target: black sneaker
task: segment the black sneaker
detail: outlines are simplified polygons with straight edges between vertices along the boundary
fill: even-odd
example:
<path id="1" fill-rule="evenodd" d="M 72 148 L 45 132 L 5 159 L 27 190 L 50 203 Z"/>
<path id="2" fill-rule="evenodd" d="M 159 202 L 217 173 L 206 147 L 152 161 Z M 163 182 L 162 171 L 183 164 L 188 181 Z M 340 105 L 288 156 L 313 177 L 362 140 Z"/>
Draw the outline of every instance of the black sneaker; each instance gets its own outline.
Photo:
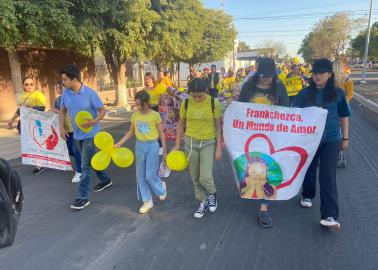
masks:
<path id="1" fill-rule="evenodd" d="M 208 200 L 209 210 L 212 214 L 213 213 L 215 212 L 217 208 L 217 204 L 216 193 L 215 193 L 208 195 Z"/>
<path id="2" fill-rule="evenodd" d="M 37 167 L 33 170 L 33 174 L 37 175 L 38 174 L 42 173 L 45 169 L 44 167 Z"/>
<path id="3" fill-rule="evenodd" d="M 98 184 L 93 188 L 93 192 L 99 192 L 112 185 L 112 181 L 109 179 L 108 181 L 103 183 L 101 182 Z"/>
<path id="4" fill-rule="evenodd" d="M 84 208 L 90 204 L 90 201 L 87 199 L 77 199 L 71 204 L 70 208 L 73 209 L 80 210 Z"/>
<path id="5" fill-rule="evenodd" d="M 199 207 L 194 214 L 194 217 L 197 218 L 202 218 L 204 214 L 208 209 L 209 205 L 208 207 L 208 202 L 207 200 L 203 202 L 201 202 Z"/>

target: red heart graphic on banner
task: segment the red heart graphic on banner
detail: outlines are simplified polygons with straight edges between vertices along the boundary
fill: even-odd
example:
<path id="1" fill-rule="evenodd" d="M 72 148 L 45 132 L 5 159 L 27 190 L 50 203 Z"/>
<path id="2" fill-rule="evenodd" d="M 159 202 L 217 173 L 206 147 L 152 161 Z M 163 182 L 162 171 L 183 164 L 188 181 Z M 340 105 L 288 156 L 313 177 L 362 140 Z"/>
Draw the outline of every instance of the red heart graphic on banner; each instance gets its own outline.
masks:
<path id="1" fill-rule="evenodd" d="M 290 151 L 295 152 L 299 155 L 301 159 L 292 177 L 287 181 L 279 185 L 277 188 L 278 189 L 286 187 L 292 184 L 292 183 L 298 175 L 299 173 L 302 169 L 307 160 L 308 156 L 308 154 L 306 150 L 300 147 L 296 146 L 291 146 L 276 150 L 275 149 L 269 137 L 263 134 L 255 134 L 248 138 L 246 142 L 245 147 L 245 153 L 247 157 L 248 160 L 251 161 L 250 152 L 249 154 L 250 150 L 249 148 L 252 141 L 258 138 L 262 138 L 262 139 L 266 140 L 269 146 L 270 155 L 281 152 Z"/>

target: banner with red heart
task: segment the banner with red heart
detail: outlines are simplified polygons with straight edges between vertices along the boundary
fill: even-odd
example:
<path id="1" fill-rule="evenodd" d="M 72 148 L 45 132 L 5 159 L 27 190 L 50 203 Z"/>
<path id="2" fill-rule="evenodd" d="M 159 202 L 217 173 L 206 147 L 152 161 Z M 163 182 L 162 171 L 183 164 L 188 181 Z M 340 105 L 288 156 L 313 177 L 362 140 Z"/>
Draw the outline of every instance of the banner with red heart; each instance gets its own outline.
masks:
<path id="1" fill-rule="evenodd" d="M 323 134 L 327 115 L 327 111 L 318 107 L 302 108 L 290 108 L 260 104 L 233 102 L 227 109 L 225 113 L 223 130 L 225 143 L 231 158 L 237 186 L 242 198 L 249 199 L 287 200 L 295 196 L 300 191 L 305 174 L 316 152 Z"/>
<path id="2" fill-rule="evenodd" d="M 59 135 L 59 124 L 58 115 L 53 112 L 43 112 L 21 106 L 20 114 L 21 124 L 21 141 L 22 163 L 32 165 L 51 168 L 61 170 L 72 170 L 72 168 L 66 143 Z"/>

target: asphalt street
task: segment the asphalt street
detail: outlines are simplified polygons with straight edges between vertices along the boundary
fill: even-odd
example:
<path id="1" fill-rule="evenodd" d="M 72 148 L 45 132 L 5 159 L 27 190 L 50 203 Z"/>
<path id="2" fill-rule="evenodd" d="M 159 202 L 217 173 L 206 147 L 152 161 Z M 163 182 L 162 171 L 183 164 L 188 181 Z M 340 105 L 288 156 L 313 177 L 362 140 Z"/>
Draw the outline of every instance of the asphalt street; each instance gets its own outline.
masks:
<path id="1" fill-rule="evenodd" d="M 233 178 L 230 162 L 225 151 L 223 160 L 216 163 L 214 174 L 218 189 L 219 207 L 214 214 L 207 213 L 200 221 L 193 218 L 193 212 L 197 206 L 188 172 L 175 173 L 167 179 L 168 197 L 164 203 L 155 199 L 155 207 L 146 215 L 137 214 L 141 203 L 137 202 L 135 168 L 122 169 L 112 166 L 108 170 L 114 185 L 105 191 L 91 195 L 91 206 L 81 211 L 73 211 L 68 207 L 78 191 L 78 185 L 71 183 L 72 172 L 49 170 L 38 176 L 31 175 L 32 167 L 20 165 L 20 159 L 11 161 L 21 175 L 24 187 L 25 201 L 16 241 L 12 247 L 0 250 L 0 270 L 86 269 L 125 269 L 129 270 L 160 269 L 209 269 L 227 270 L 232 269 L 305 270 L 335 270 L 378 269 L 378 195 L 378 142 L 378 118 L 367 120 L 368 115 L 357 106 L 352 106 L 350 148 L 347 153 L 347 169 L 338 169 L 338 179 L 341 231 L 330 231 L 320 227 L 319 198 L 317 197 L 312 208 L 304 209 L 299 206 L 299 197 L 286 201 L 273 203 L 271 209 L 274 220 L 274 228 L 262 230 L 257 223 L 258 206 L 256 202 L 240 199 Z M 117 139 L 123 134 L 128 126 L 123 125 L 109 129 Z M 133 148 L 133 141 L 127 144 Z M 93 178 L 92 185 L 98 180 Z"/>

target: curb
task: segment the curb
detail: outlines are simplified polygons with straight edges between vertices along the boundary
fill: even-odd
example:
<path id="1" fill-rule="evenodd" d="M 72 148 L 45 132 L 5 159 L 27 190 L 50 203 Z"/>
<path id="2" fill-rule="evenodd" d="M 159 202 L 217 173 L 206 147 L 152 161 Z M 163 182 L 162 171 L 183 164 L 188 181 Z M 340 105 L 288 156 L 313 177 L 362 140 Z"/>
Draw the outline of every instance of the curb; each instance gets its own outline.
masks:
<path id="1" fill-rule="evenodd" d="M 354 94 L 353 99 L 369 110 L 378 114 L 378 104 L 356 92 L 354 92 Z"/>

